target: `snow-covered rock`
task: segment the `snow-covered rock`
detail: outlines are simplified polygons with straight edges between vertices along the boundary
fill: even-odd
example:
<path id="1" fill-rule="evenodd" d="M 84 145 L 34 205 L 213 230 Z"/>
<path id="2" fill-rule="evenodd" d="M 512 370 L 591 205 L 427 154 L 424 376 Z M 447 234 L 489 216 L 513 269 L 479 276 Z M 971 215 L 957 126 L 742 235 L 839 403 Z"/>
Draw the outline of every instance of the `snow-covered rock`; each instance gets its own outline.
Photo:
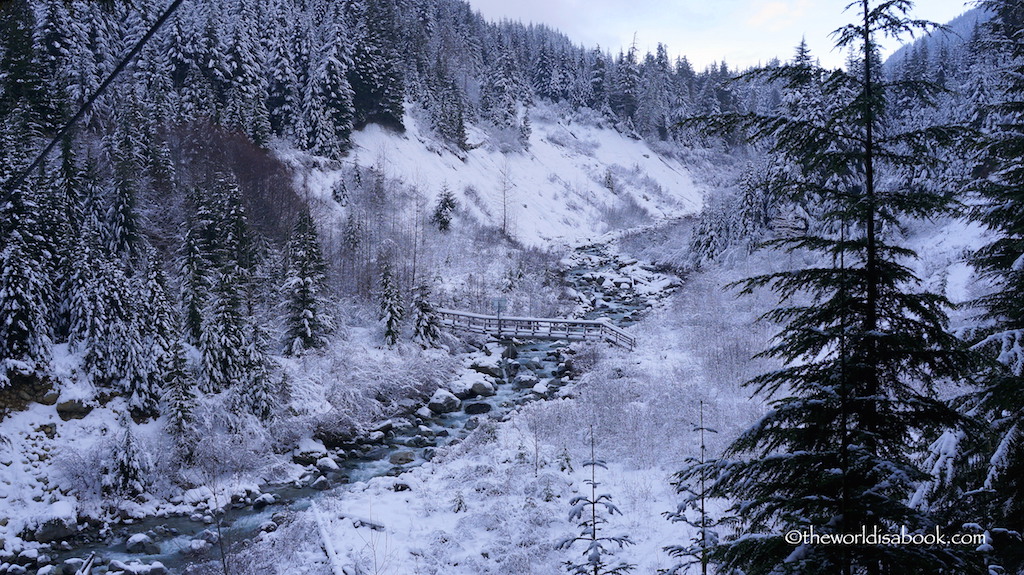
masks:
<path id="1" fill-rule="evenodd" d="M 337 471 L 340 469 L 338 465 L 333 458 L 329 457 L 323 457 L 316 462 L 316 466 L 321 472 Z"/>
<path id="2" fill-rule="evenodd" d="M 499 379 L 503 377 L 503 372 L 501 363 L 503 360 L 500 354 L 475 357 L 468 367 L 481 374 L 487 375 Z"/>
<path id="3" fill-rule="evenodd" d="M 263 508 L 276 502 L 276 498 L 271 494 L 267 493 L 261 495 L 254 500 L 252 504 L 254 508 L 259 509 Z"/>
<path id="4" fill-rule="evenodd" d="M 496 394 L 496 387 L 489 381 L 483 379 L 474 382 L 471 389 L 474 394 L 480 396 L 492 396 Z"/>
<path id="5" fill-rule="evenodd" d="M 43 543 L 49 543 L 65 539 L 74 535 L 78 532 L 76 502 L 69 500 L 60 500 L 50 505 L 47 514 L 48 518 L 37 527 L 35 534 L 36 541 Z"/>
<path id="6" fill-rule="evenodd" d="M 61 572 L 74 574 L 81 569 L 85 562 L 82 558 L 75 557 L 64 560 L 61 566 Z"/>
<path id="7" fill-rule="evenodd" d="M 482 395 L 494 395 L 495 386 L 492 382 L 493 376 L 477 371 L 471 371 L 460 374 L 459 378 L 452 382 L 449 386 L 450 391 L 457 397 L 463 400 Z"/>
<path id="8" fill-rule="evenodd" d="M 443 389 L 438 389 L 431 397 L 428 403 L 428 408 L 433 412 L 438 414 L 449 413 L 458 410 L 461 402 L 455 395 L 448 391 Z"/>
<path id="9" fill-rule="evenodd" d="M 293 452 L 293 460 L 302 465 L 311 465 L 327 455 L 328 451 L 324 444 L 319 440 L 307 437 L 300 440 L 298 445 Z"/>
<path id="10" fill-rule="evenodd" d="M 130 553 L 141 554 L 156 554 L 159 550 L 151 537 L 145 533 L 138 533 L 133 535 L 127 540 L 126 545 L 127 551 Z"/>
<path id="11" fill-rule="evenodd" d="M 158 561 L 151 564 L 143 564 L 135 561 L 127 563 L 117 560 L 112 560 L 108 566 L 108 572 L 113 573 L 120 572 L 133 575 L 165 575 L 167 571 L 166 567 Z"/>

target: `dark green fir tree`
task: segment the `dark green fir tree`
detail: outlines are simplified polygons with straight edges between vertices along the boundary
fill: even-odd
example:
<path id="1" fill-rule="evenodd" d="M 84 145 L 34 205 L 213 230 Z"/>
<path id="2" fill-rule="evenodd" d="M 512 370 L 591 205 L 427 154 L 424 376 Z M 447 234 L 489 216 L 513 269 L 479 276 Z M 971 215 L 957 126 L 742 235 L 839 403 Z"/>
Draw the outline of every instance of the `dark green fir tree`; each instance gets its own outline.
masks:
<path id="1" fill-rule="evenodd" d="M 287 266 L 283 288 L 285 313 L 284 354 L 289 355 L 299 355 L 304 350 L 323 348 L 333 327 L 333 320 L 328 311 L 328 302 L 325 297 L 326 288 L 325 281 L 326 266 L 322 256 L 316 226 L 308 212 L 304 212 L 299 217 L 292 231 L 292 236 L 288 246 Z"/>
<path id="2" fill-rule="evenodd" d="M 701 122 L 714 130 L 741 128 L 794 168 L 771 185 L 789 196 L 823 206 L 817 225 L 806 232 L 768 242 L 776 248 L 816 255 L 819 265 L 769 274 L 739 282 L 745 291 L 768 287 L 780 297 L 780 306 L 763 317 L 782 326 L 773 344 L 761 355 L 780 359 L 782 367 L 747 382 L 758 394 L 771 400 L 771 411 L 733 442 L 723 459 L 687 468 L 678 478 L 695 482 L 715 470 L 708 495 L 733 500 L 738 529 L 710 551 L 717 573 L 772 574 L 964 574 L 985 572 L 984 566 L 965 549 L 948 546 L 829 545 L 816 539 L 788 543 L 783 534 L 792 531 L 822 535 L 857 533 L 863 528 L 924 533 L 938 527 L 935 516 L 909 503 L 910 494 L 927 475 L 914 455 L 928 446 L 924 442 L 962 419 L 936 396 L 935 387 L 940 382 L 963 379 L 976 365 L 972 355 L 947 330 L 946 299 L 923 290 L 908 265 L 917 255 L 898 243 L 898 229 L 907 222 L 948 213 L 953 205 L 952 193 L 913 182 L 909 176 L 920 163 L 935 164 L 934 149 L 953 142 L 956 130 L 932 126 L 913 132 L 897 132 L 888 112 L 887 97 L 894 88 L 880 76 L 879 36 L 899 36 L 923 25 L 908 18 L 910 0 L 860 0 L 850 5 L 855 20 L 836 32 L 837 48 L 851 52 L 849 68 L 824 75 L 821 86 L 824 105 L 775 116 L 721 115 Z M 807 81 L 807 66 L 798 64 L 767 69 L 754 73 L 791 87 Z M 917 85 L 926 97 L 929 86 Z"/>
<path id="3" fill-rule="evenodd" d="M 1024 4 L 1018 1 L 990 0 L 981 3 L 995 16 L 988 26 L 987 46 L 1003 63 L 996 103 L 985 110 L 988 116 L 1000 118 L 988 135 L 983 150 L 984 164 L 995 167 L 977 184 L 981 201 L 974 211 L 975 219 L 990 230 L 992 241 L 975 253 L 973 263 L 993 288 L 976 302 L 984 321 L 976 346 L 991 361 L 978 377 L 978 388 L 963 399 L 962 411 L 987 425 L 983 434 L 969 434 L 954 452 L 958 461 L 959 477 L 950 485 L 945 502 L 960 521 L 977 524 L 991 534 L 993 572 L 1024 573 L 1024 547 L 1020 541 L 1024 530 L 1024 264 L 1024 87 Z"/>

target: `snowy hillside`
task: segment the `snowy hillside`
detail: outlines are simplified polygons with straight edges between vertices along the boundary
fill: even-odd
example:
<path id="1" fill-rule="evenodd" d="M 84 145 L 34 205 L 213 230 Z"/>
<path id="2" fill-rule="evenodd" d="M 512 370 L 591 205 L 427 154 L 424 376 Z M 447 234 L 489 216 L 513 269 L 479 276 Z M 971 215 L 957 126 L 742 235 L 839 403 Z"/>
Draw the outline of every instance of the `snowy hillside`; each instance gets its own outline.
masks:
<path id="1" fill-rule="evenodd" d="M 695 213 L 703 204 L 702 193 L 687 168 L 679 160 L 663 157 L 642 140 L 628 137 L 608 125 L 607 120 L 591 112 L 572 113 L 562 107 L 543 103 L 530 110 L 532 130 L 527 150 L 503 153 L 486 131 L 470 128 L 469 135 L 474 147 L 468 151 L 454 150 L 442 142 L 413 115 L 406 115 L 404 134 L 374 124 L 352 134 L 353 152 L 343 163 L 350 170 L 352 164 L 374 168 L 421 191 L 433 206 L 442 187 L 448 186 L 473 217 L 483 224 L 501 228 L 504 219 L 509 236 L 536 247 L 565 244 L 606 233 L 609 229 Z M 323 196 L 336 177 L 329 173 L 302 173 L 310 195 Z"/>
<path id="2" fill-rule="evenodd" d="M 1022 114 L 1024 36 L 1018 1 L 987 0 L 995 26 L 980 23 L 977 9 L 951 23 L 959 41 L 928 37 L 881 65 L 873 39 L 929 27 L 905 18 L 911 2 L 864 0 L 848 8 L 861 14 L 836 40 L 849 59 L 845 70 L 824 70 L 802 41 L 791 60 L 742 74 L 722 62 L 699 72 L 659 44 L 652 53 L 587 48 L 542 25 L 487 22 L 463 0 L 209 0 L 193 3 L 15 0 L 0 10 L 0 575 L 83 573 L 87 556 L 109 575 L 522 575 L 696 574 L 710 555 L 713 573 L 890 573 L 913 562 L 921 573 L 1022 575 L 1024 326 Z M 918 532 L 969 530 L 969 545 L 948 548 L 792 543 L 792 532 L 850 534 L 876 526 Z M 55 135 L 77 109 L 83 116 L 61 142 Z"/>

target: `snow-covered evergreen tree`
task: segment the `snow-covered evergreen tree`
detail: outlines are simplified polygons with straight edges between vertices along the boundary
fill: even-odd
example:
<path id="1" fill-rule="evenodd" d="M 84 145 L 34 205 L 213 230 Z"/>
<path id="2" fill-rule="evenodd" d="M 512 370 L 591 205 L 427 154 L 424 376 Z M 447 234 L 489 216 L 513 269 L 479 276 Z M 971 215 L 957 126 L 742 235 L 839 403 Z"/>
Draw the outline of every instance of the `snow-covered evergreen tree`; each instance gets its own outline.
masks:
<path id="1" fill-rule="evenodd" d="M 180 275 L 182 283 L 182 314 L 185 331 L 189 341 L 198 346 L 202 334 L 203 314 L 209 296 L 210 280 L 208 265 L 203 256 L 199 231 L 193 228 L 188 230 L 184 238 L 180 260 Z"/>
<path id="2" fill-rule="evenodd" d="M 238 4 L 238 14 L 227 60 L 227 98 L 225 123 L 230 127 L 245 132 L 256 145 L 265 146 L 268 142 L 271 129 L 269 113 L 266 104 L 268 96 L 267 80 L 260 68 L 260 46 L 258 42 L 258 22 L 256 10 L 256 0 L 244 0 Z"/>
<path id="3" fill-rule="evenodd" d="M 568 520 L 578 522 L 580 534 L 562 541 L 556 546 L 561 549 L 571 549 L 575 543 L 583 543 L 582 562 L 567 561 L 563 564 L 571 575 L 621 575 L 633 571 L 636 566 L 622 561 L 614 561 L 613 549 L 609 545 L 614 544 L 620 549 L 625 546 L 635 544 L 627 535 L 606 535 L 603 531 L 608 521 L 605 517 L 622 513 L 613 503 L 611 495 L 598 492 L 597 468 L 607 469 L 605 462 L 596 458 L 594 431 L 591 427 L 591 458 L 582 465 L 591 469 L 591 476 L 584 481 L 590 489 L 590 494 L 573 497 L 569 502 L 571 509 Z"/>
<path id="4" fill-rule="evenodd" d="M 519 130 L 521 126 L 520 113 L 521 103 L 525 96 L 526 88 L 513 52 L 511 47 L 504 47 L 500 52 L 490 71 L 486 77 L 482 87 L 481 104 L 482 112 L 489 121 L 499 128 L 514 130 Z"/>
<path id="5" fill-rule="evenodd" d="M 608 102 L 613 112 L 623 121 L 630 120 L 634 117 L 637 109 L 641 78 L 638 51 L 634 44 L 625 54 L 620 52 L 614 69 L 614 73 L 608 94 Z"/>
<path id="6" fill-rule="evenodd" d="M 379 272 L 379 302 L 380 318 L 384 326 L 384 340 L 387 345 L 394 345 L 401 338 L 401 325 L 405 315 L 405 311 L 394 267 L 397 248 L 392 240 L 386 240 L 382 245 L 377 256 L 377 261 Z"/>
<path id="7" fill-rule="evenodd" d="M 994 361 L 981 371 L 977 390 L 964 398 L 963 411 L 989 425 L 984 435 L 962 443 L 957 463 L 965 467 L 959 474 L 961 478 L 946 495 L 946 504 L 953 509 L 957 520 L 978 524 L 995 536 L 992 572 L 1020 573 L 1024 568 L 1024 558 L 1019 551 L 1024 527 L 1024 264 L 1024 97 L 1024 7 L 1018 2 L 993 0 L 982 3 L 996 16 L 988 27 L 991 48 L 1005 62 L 1000 77 L 1000 93 L 991 106 L 983 109 L 985 114 L 999 118 L 985 143 L 985 162 L 997 168 L 977 185 L 982 199 L 975 211 L 975 218 L 992 232 L 993 240 L 974 254 L 973 264 L 991 283 L 992 291 L 974 303 L 983 311 L 984 322 L 976 347 Z"/>
<path id="8" fill-rule="evenodd" d="M 263 422 L 269 421 L 275 412 L 275 407 L 279 405 L 281 396 L 280 382 L 275 378 L 271 361 L 268 352 L 269 335 L 258 325 L 251 323 L 247 330 L 247 342 L 244 352 L 244 359 L 246 367 L 248 384 L 238 391 L 243 409 Z"/>
<path id="9" fill-rule="evenodd" d="M 886 104 L 886 84 L 880 77 L 876 35 L 900 33 L 919 25 L 905 16 L 912 3 L 865 0 L 850 5 L 858 12 L 853 23 L 837 31 L 837 45 L 857 55 L 849 70 L 832 72 L 822 88 L 829 106 L 820 117 L 730 115 L 711 121 L 711 130 L 744 127 L 799 170 L 786 173 L 772 185 L 794 196 L 829 198 L 820 229 L 776 240 L 772 245 L 790 250 L 806 248 L 819 256 L 820 266 L 768 274 L 741 282 L 746 291 L 768 286 L 780 296 L 781 306 L 763 316 L 784 327 L 764 355 L 781 359 L 783 366 L 751 380 L 749 386 L 773 399 L 772 410 L 734 441 L 721 461 L 687 467 L 680 479 L 695 480 L 714 470 L 709 495 L 732 499 L 739 529 L 710 552 L 719 572 L 740 570 L 748 575 L 779 573 L 882 573 L 909 568 L 931 573 L 972 573 L 981 566 L 968 560 L 969 551 L 948 546 L 921 548 L 870 545 L 830 546 L 811 540 L 788 545 L 782 533 L 813 528 L 816 533 L 856 534 L 864 525 L 901 526 L 914 533 L 935 528 L 937 517 L 909 504 L 909 496 L 926 474 L 912 454 L 915 445 L 962 421 L 934 392 L 937 382 L 966 378 L 974 364 L 972 356 L 947 330 L 946 301 L 941 296 L 923 291 L 906 262 L 916 256 L 883 226 L 949 212 L 951 199 L 948 190 L 917 186 L 904 188 L 903 170 L 912 164 L 937 162 L 926 152 L 949 144 L 940 128 L 904 133 L 896 129 Z M 769 78 L 801 83 L 807 71 L 801 65 L 765 69 Z"/>
<path id="10" fill-rule="evenodd" d="M 15 230 L 6 234 L 5 244 L 0 251 L 0 359 L 0 389 L 11 384 L 11 375 L 30 376 L 37 372 L 46 370 L 51 354 L 51 343 L 47 297 L 48 282 L 39 259 L 39 255 L 23 237 L 23 232 Z"/>
<path id="11" fill-rule="evenodd" d="M 142 287 L 141 302 L 141 329 L 143 360 L 146 364 L 147 380 L 142 394 L 145 398 L 144 405 L 139 408 L 150 416 L 155 413 L 157 402 L 174 367 L 174 351 L 179 326 L 167 288 L 167 281 L 155 252 L 150 248 L 147 257 L 145 273 L 145 283 Z"/>
<path id="12" fill-rule="evenodd" d="M 288 248 L 286 276 L 282 290 L 285 300 L 285 335 L 284 354 L 289 355 L 299 355 L 304 350 L 321 348 L 326 344 L 327 336 L 333 328 L 333 321 L 327 309 L 328 303 L 325 297 L 325 265 L 321 252 L 315 224 L 308 212 L 302 212 L 294 226 Z"/>
<path id="13" fill-rule="evenodd" d="M 104 476 L 104 488 L 109 492 L 123 497 L 134 498 L 146 493 L 149 483 L 148 475 L 151 469 L 151 464 L 149 460 L 133 430 L 134 425 L 126 413 L 121 413 L 119 420 L 120 431 L 112 450 L 112 460 L 109 465 Z"/>
<path id="14" fill-rule="evenodd" d="M 185 348 L 178 340 L 172 345 L 168 367 L 163 386 L 163 411 L 166 415 L 166 429 L 173 439 L 183 458 L 187 461 L 191 459 L 198 438 L 195 426 L 195 413 L 197 398 L 195 391 L 195 379 L 188 368 Z"/>
<path id="15" fill-rule="evenodd" d="M 440 339 L 440 322 L 435 308 L 431 301 L 431 291 L 429 285 L 422 283 L 415 291 L 413 305 L 414 317 L 413 340 L 426 347 L 435 347 Z"/>
<path id="16" fill-rule="evenodd" d="M 246 363 L 244 355 L 246 319 L 243 313 L 242 290 L 242 274 L 236 269 L 227 269 L 219 273 L 211 295 L 211 303 L 205 312 L 199 346 L 202 357 L 200 380 L 200 389 L 207 393 L 219 393 L 242 381 L 246 371 Z"/>
<path id="17" fill-rule="evenodd" d="M 139 192 L 137 188 L 144 163 L 141 154 L 141 144 L 130 126 L 139 124 L 131 122 L 130 117 L 122 120 L 123 126 L 119 131 L 111 152 L 113 171 L 113 189 L 106 219 L 105 248 L 114 256 L 128 262 L 137 262 L 143 251 L 142 225 L 139 219 L 137 200 Z"/>
<path id="18" fill-rule="evenodd" d="M 398 49 L 401 44 L 398 26 L 398 4 L 393 0 L 352 0 L 346 3 L 346 18 L 351 27 L 352 39 L 352 66 L 349 72 L 349 82 L 353 91 L 353 99 L 355 110 L 355 123 L 357 127 L 370 122 L 378 122 L 397 127 L 403 126 L 405 81 Z"/>
<path id="19" fill-rule="evenodd" d="M 458 206 L 457 201 L 453 193 L 445 182 L 442 186 L 437 203 L 431 216 L 431 222 L 436 225 L 439 231 L 443 233 L 449 232 L 453 215 Z"/>
<path id="20" fill-rule="evenodd" d="M 704 401 L 699 406 L 699 422 L 695 429 L 700 438 L 700 449 L 698 457 L 689 458 L 690 463 L 702 467 L 703 471 L 695 478 L 683 478 L 675 484 L 677 491 L 685 497 L 675 511 L 665 513 L 666 518 L 675 523 L 682 523 L 693 528 L 693 536 L 687 544 L 670 546 L 664 549 L 672 556 L 680 560 L 668 573 L 688 573 L 691 566 L 700 565 L 701 575 L 707 575 L 711 561 L 711 551 L 719 545 L 720 539 L 718 528 L 720 523 L 712 514 L 708 508 L 710 491 L 709 487 L 713 479 L 711 472 L 705 465 L 708 459 L 707 454 L 706 433 L 718 433 L 713 429 L 706 427 L 704 421 Z"/>

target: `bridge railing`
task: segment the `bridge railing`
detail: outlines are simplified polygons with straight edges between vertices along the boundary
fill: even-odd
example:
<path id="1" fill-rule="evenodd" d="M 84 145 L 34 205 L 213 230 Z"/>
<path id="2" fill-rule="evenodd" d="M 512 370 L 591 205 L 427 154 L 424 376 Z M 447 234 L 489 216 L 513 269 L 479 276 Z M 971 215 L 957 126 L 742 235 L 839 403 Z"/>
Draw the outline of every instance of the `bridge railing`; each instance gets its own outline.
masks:
<path id="1" fill-rule="evenodd" d="M 553 339 L 564 339 L 580 341 L 606 341 L 630 350 L 635 347 L 635 338 L 606 320 L 583 320 L 505 316 L 500 317 L 446 309 L 438 309 L 437 313 L 444 327 L 500 337 L 515 337 Z"/>

